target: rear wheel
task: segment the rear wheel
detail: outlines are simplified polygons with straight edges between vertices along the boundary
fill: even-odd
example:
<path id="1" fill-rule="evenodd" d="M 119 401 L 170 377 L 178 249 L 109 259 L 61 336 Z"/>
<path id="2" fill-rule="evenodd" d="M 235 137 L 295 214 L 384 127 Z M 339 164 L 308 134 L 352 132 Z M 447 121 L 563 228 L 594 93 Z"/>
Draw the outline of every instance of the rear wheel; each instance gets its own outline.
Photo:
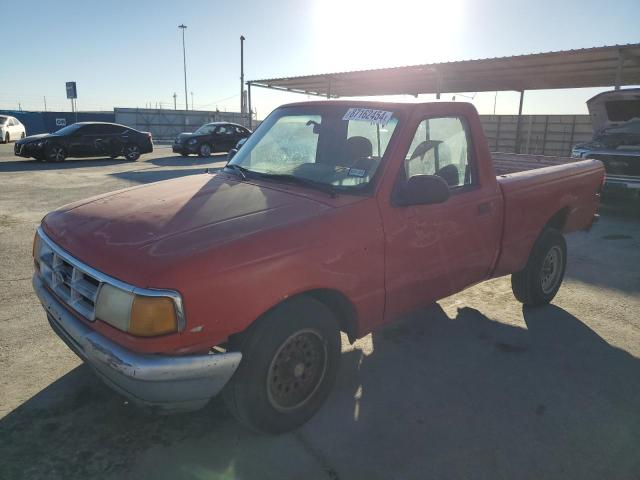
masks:
<path id="1" fill-rule="evenodd" d="M 567 249 L 565 239 L 560 231 L 548 228 L 544 230 L 536 241 L 529 258 L 527 264 L 523 270 L 512 275 L 511 279 L 514 296 L 526 306 L 537 306 L 548 304 L 556 295 L 562 283 L 566 267 Z"/>
<path id="2" fill-rule="evenodd" d="M 281 433 L 293 430 L 308 421 L 324 403 L 333 386 L 340 358 L 340 335 L 337 321 L 328 308 L 316 300 L 308 298 L 296 298 L 277 307 L 260 319 L 238 338 L 230 341 L 230 348 L 240 350 L 243 356 L 239 367 L 224 391 L 225 402 L 232 413 L 240 422 L 255 430 L 268 433 Z"/>
<path id="3" fill-rule="evenodd" d="M 136 161 L 140 156 L 141 155 L 139 146 L 134 144 L 130 144 L 124 147 L 124 155 L 127 160 L 132 161 Z"/>
<path id="4" fill-rule="evenodd" d="M 67 155 L 65 149 L 58 145 L 51 145 L 48 150 L 46 160 L 49 162 L 61 162 L 65 160 Z"/>
<path id="5" fill-rule="evenodd" d="M 8 132 L 7 132 L 4 139 L 3 143 L 9 143 L 10 141 L 10 136 Z"/>
<path id="6" fill-rule="evenodd" d="M 212 147 L 208 143 L 204 143 L 199 147 L 198 154 L 201 157 L 208 157 L 211 155 L 212 151 Z"/>

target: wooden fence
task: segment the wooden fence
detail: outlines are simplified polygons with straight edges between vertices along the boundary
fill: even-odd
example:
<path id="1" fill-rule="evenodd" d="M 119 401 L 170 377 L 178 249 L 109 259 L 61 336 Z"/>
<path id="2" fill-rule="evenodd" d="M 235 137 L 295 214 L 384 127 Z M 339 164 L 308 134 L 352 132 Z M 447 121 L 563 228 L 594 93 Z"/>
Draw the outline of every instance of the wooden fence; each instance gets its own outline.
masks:
<path id="1" fill-rule="evenodd" d="M 521 146 L 520 153 L 527 154 L 569 156 L 573 145 L 590 140 L 593 134 L 589 115 L 523 115 L 521 122 Z M 481 115 L 481 121 L 491 150 L 495 152 L 516 152 L 517 115 Z"/>

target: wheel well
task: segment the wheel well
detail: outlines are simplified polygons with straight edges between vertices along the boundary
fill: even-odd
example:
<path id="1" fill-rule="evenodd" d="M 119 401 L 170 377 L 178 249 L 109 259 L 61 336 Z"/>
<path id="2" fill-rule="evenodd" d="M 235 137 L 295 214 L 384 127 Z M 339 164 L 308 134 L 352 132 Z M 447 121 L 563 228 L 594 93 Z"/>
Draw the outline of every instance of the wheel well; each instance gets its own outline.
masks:
<path id="1" fill-rule="evenodd" d="M 553 228 L 562 232 L 566 224 L 569 212 L 569 207 L 564 207 L 553 215 L 550 220 L 546 223 L 545 227 Z"/>
<path id="2" fill-rule="evenodd" d="M 301 294 L 310 296 L 326 305 L 332 311 L 339 322 L 341 330 L 345 332 L 352 343 L 357 339 L 357 313 L 355 308 L 349 299 L 342 293 L 336 290 L 330 289 L 317 289 Z"/>
<path id="3" fill-rule="evenodd" d="M 281 305 L 294 299 L 309 297 L 321 302 L 333 313 L 338 321 L 341 331 L 345 332 L 350 342 L 353 343 L 357 338 L 358 330 L 356 309 L 348 298 L 342 293 L 336 290 L 330 289 L 315 289 L 296 294 L 277 304 L 261 315 L 255 322 L 259 322 L 263 318 L 265 314 Z M 241 341 L 243 332 L 229 336 L 229 342 L 233 344 Z"/>

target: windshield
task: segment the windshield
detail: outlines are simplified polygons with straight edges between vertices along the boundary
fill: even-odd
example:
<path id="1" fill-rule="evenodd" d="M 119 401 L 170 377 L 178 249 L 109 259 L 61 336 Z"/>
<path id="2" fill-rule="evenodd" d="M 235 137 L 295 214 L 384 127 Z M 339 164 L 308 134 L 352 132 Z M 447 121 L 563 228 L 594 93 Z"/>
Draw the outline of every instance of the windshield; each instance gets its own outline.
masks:
<path id="1" fill-rule="evenodd" d="M 362 189 L 370 183 L 380 165 L 399 120 L 392 111 L 344 106 L 329 105 L 308 107 L 287 107 L 276 110 L 263 122 L 232 159 L 230 164 L 242 167 L 247 171 L 265 175 L 288 175 L 342 189 Z"/>
<path id="2" fill-rule="evenodd" d="M 77 124 L 74 124 L 67 126 L 53 133 L 56 135 L 66 135 L 75 131 L 81 127 L 83 125 Z"/>
<path id="3" fill-rule="evenodd" d="M 205 124 L 198 128 L 194 133 L 195 134 L 209 134 L 213 133 L 213 132 L 217 126 L 218 125 L 212 124 Z"/>

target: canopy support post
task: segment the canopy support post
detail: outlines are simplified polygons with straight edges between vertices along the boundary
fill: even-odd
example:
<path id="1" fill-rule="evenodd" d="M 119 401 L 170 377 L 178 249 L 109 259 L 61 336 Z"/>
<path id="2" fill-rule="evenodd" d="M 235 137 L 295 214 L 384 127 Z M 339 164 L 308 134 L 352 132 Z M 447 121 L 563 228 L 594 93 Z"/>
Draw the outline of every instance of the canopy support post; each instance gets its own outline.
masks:
<path id="1" fill-rule="evenodd" d="M 515 148 L 515 153 L 520 153 L 521 134 L 522 112 L 523 106 L 524 90 L 521 90 L 520 93 L 519 107 L 517 121 L 516 137 Z"/>

